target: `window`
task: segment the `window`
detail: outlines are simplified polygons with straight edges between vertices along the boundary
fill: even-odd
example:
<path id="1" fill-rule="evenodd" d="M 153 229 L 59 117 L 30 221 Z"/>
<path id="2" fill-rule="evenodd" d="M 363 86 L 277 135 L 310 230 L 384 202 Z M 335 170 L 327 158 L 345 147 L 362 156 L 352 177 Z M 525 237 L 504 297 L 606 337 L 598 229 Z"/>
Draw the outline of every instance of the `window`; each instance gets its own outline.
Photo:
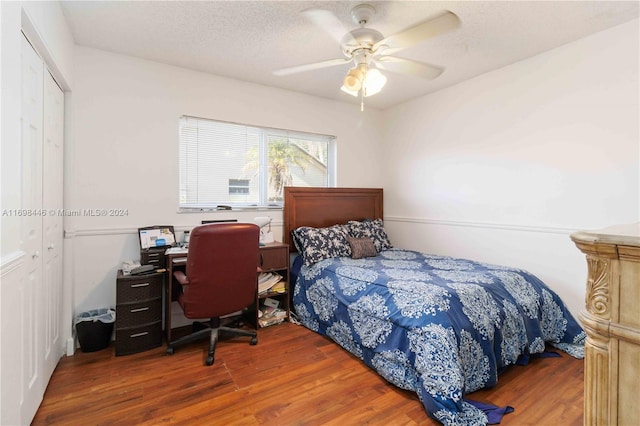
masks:
<path id="1" fill-rule="evenodd" d="M 285 186 L 327 187 L 333 185 L 334 162 L 333 155 L 335 137 L 267 128 L 263 128 L 186 116 L 180 118 L 179 129 L 179 204 L 180 209 L 201 208 L 214 208 L 219 205 L 227 205 L 240 208 L 255 207 L 281 207 L 283 202 L 283 191 Z"/>
<path id="2" fill-rule="evenodd" d="M 236 194 L 249 194 L 250 188 L 250 179 L 229 179 L 229 195 Z"/>

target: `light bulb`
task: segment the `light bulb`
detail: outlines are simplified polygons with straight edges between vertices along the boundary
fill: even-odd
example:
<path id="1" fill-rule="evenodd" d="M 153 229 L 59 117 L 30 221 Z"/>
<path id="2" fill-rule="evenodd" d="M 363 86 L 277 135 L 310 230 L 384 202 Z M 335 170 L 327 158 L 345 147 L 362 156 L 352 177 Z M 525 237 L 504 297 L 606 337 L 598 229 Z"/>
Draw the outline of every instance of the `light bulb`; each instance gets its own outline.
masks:
<path id="1" fill-rule="evenodd" d="M 343 84 L 346 89 L 357 92 L 361 89 L 363 80 L 365 75 L 359 68 L 351 68 L 343 80 Z"/>
<path id="2" fill-rule="evenodd" d="M 343 83 L 344 87 L 350 90 L 355 92 L 359 91 L 362 85 L 361 81 L 357 78 L 350 74 L 348 74 L 344 79 Z"/>
<path id="3" fill-rule="evenodd" d="M 376 94 L 380 92 L 386 83 L 387 79 L 378 69 L 374 68 L 370 68 L 367 73 L 365 77 L 364 81 L 362 85 L 365 93 L 365 97 L 371 96 Z"/>

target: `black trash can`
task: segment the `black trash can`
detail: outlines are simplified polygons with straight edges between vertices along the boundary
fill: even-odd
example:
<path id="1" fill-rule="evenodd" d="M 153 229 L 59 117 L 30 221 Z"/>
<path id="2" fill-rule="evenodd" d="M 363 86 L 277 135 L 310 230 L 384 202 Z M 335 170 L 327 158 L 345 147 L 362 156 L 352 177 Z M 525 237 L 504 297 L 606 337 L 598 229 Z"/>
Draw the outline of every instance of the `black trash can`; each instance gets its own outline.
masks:
<path id="1" fill-rule="evenodd" d="M 99 309 L 81 313 L 76 317 L 75 324 L 76 331 L 82 352 L 93 352 L 105 349 L 109 345 L 112 336 L 115 319 L 115 310 L 111 309 Z"/>

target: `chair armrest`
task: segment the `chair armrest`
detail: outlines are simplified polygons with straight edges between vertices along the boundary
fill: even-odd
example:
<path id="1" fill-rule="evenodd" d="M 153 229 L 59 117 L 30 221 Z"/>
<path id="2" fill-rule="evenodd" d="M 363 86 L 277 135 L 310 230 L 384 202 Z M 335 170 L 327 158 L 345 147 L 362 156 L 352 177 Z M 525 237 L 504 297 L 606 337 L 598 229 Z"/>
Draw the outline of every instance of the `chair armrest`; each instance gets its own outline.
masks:
<path id="1" fill-rule="evenodd" d="M 184 286 L 189 284 L 189 280 L 188 278 L 183 271 L 175 271 L 173 274 L 176 279 L 180 284 Z"/>

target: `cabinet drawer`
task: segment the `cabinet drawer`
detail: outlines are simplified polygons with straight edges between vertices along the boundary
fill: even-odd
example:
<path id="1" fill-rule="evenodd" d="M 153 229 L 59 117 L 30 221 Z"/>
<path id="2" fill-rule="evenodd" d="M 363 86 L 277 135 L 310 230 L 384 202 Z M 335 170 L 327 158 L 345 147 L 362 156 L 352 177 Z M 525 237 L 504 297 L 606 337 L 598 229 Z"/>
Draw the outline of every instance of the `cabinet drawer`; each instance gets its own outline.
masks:
<path id="1" fill-rule="evenodd" d="M 160 266 L 162 263 L 160 258 L 151 258 L 144 260 L 144 256 L 142 261 L 141 264 L 146 265 L 152 265 L 157 268 L 160 268 Z"/>
<path id="2" fill-rule="evenodd" d="M 284 269 L 288 268 L 289 257 L 287 247 L 277 247 L 279 248 L 269 249 L 261 248 L 260 253 L 262 262 L 261 267 L 264 271 L 279 269 Z"/>
<path id="3" fill-rule="evenodd" d="M 159 269 L 165 267 L 165 255 L 164 253 L 166 249 L 162 249 L 162 251 L 148 249 L 148 250 L 141 251 L 141 258 L 140 263 L 143 265 L 152 265 Z"/>
<path id="4" fill-rule="evenodd" d="M 158 299 L 135 303 L 120 304 L 116 306 L 116 327 L 117 329 L 141 325 L 162 320 L 162 299 L 158 297 Z"/>
<path id="5" fill-rule="evenodd" d="M 149 324 L 145 326 L 121 329 L 116 329 L 116 356 L 131 354 L 140 352 L 163 345 L 162 344 L 162 328 L 161 323 L 159 320 L 157 323 Z"/>
<path id="6" fill-rule="evenodd" d="M 130 302 L 142 301 L 150 299 L 158 298 L 162 296 L 162 287 L 163 273 L 156 273 L 133 278 L 129 277 L 117 280 L 117 292 L 116 303 L 118 304 Z"/>

